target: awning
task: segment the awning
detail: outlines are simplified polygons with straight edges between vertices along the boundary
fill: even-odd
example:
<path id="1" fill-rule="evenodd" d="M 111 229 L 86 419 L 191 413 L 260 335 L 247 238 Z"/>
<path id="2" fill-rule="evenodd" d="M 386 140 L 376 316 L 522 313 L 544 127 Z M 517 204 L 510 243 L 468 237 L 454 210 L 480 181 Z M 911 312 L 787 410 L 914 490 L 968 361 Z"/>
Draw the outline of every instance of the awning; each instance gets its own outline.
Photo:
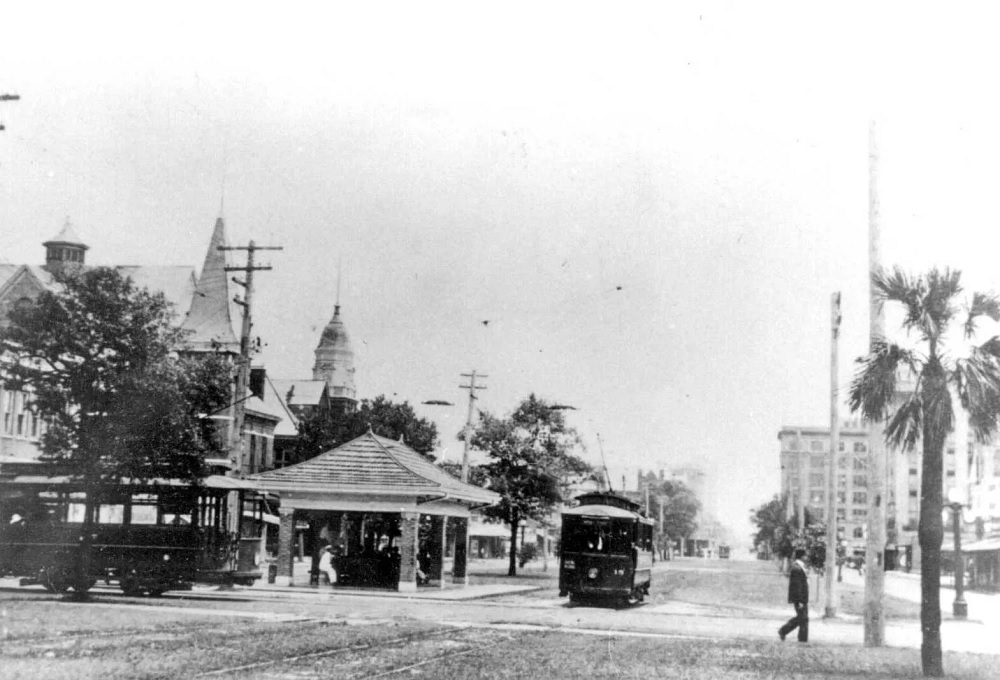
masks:
<path id="1" fill-rule="evenodd" d="M 506 525 L 498 524 L 476 524 L 469 526 L 468 531 L 469 537 L 489 537 L 510 538 L 510 529 Z"/>
<path id="2" fill-rule="evenodd" d="M 986 552 L 1000 551 L 1000 538 L 991 538 L 969 543 L 962 546 L 962 553 Z M 954 545 L 942 545 L 942 552 L 949 553 L 954 552 Z"/>

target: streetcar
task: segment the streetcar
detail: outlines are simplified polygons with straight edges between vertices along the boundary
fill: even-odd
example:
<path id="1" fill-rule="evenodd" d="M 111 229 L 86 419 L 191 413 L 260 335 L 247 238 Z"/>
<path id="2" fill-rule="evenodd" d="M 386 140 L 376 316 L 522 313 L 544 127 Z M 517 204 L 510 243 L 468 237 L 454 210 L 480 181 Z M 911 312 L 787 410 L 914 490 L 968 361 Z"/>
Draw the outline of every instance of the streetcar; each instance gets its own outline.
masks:
<path id="1" fill-rule="evenodd" d="M 51 592 L 86 592 L 99 581 L 114 582 L 127 594 L 157 596 L 168 590 L 190 590 L 195 583 L 250 584 L 260 577 L 260 538 L 245 536 L 260 529 L 263 512 L 248 483 L 238 479 L 217 475 L 208 476 L 195 485 L 177 480 L 157 480 L 141 483 L 105 483 L 89 488 L 69 476 L 25 475 L 0 478 L 0 576 L 20 577 L 20 585 L 41 585 Z M 85 524 L 88 500 L 93 507 L 91 524 Z"/>
<path id="2" fill-rule="evenodd" d="M 649 593 L 653 560 L 653 521 L 641 514 L 639 504 L 610 492 L 595 492 L 579 496 L 575 507 L 563 511 L 560 554 L 559 596 L 568 596 L 572 602 L 599 600 L 614 601 L 630 605 L 640 603 Z"/>

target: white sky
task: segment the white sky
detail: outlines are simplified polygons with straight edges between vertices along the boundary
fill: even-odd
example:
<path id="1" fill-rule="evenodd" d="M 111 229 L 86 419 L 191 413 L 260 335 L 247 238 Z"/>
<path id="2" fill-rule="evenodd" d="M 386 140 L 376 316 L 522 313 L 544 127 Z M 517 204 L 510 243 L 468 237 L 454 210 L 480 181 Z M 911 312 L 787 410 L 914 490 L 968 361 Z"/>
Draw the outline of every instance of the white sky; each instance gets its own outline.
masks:
<path id="1" fill-rule="evenodd" d="M 267 344 L 263 359 L 277 377 L 309 377 L 319 331 L 333 313 L 337 263 L 343 259 L 342 313 L 355 344 L 359 396 L 453 400 L 455 408 L 417 406 L 438 424 L 449 456 L 461 455 L 453 436 L 466 419 L 459 375 L 474 368 L 489 375 L 479 406 L 504 414 L 530 392 L 579 407 L 567 417 L 583 434 L 596 463 L 598 431 L 616 482 L 637 470 L 693 462 L 703 465 L 719 495 L 707 504 L 740 534 L 748 533 L 747 511 L 779 490 L 777 430 L 783 425 L 829 424 L 829 297 L 843 291 L 842 392 L 867 341 L 868 123 L 878 120 L 884 261 L 917 270 L 934 263 L 962 268 L 971 287 L 998 289 L 995 187 L 1000 186 L 995 17 L 978 5 L 950 5 L 946 14 L 916 5 L 836 4 L 827 13 L 793 4 L 706 4 L 685 9 L 504 3 L 489 10 L 467 4 L 307 5 L 173 3 L 156 13 L 137 4 L 41 4 L 5 11 L 0 53 L 0 90 L 22 96 L 0 109 L 0 261 L 42 263 L 41 241 L 58 233 L 67 214 L 88 245 L 91 264 L 200 264 L 223 197 L 230 241 L 285 246 L 266 258 L 276 269 L 259 275 L 256 331 Z"/>

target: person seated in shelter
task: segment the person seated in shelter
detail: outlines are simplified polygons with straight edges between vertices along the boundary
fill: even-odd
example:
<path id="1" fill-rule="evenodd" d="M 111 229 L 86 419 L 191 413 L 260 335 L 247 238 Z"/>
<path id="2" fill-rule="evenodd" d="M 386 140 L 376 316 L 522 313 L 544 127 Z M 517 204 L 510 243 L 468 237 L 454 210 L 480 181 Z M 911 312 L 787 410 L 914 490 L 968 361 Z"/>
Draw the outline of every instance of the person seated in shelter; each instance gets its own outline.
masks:
<path id="1" fill-rule="evenodd" d="M 332 546 L 328 545 L 323 548 L 319 563 L 319 571 L 326 574 L 331 587 L 335 586 L 337 582 L 337 575 L 335 567 L 333 565 L 333 560 L 334 554 Z"/>
<path id="2" fill-rule="evenodd" d="M 427 584 L 430 580 L 429 576 L 430 566 L 430 555 L 426 551 L 419 554 L 418 559 L 418 564 L 416 572 L 417 580 L 417 584 Z"/>

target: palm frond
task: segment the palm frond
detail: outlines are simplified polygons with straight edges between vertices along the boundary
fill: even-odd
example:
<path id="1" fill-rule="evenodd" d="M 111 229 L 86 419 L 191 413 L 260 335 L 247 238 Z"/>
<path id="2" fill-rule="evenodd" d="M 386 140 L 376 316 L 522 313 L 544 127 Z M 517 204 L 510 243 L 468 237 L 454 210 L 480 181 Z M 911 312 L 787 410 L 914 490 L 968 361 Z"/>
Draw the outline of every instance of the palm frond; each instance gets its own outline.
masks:
<path id="1" fill-rule="evenodd" d="M 919 390 L 914 390 L 891 416 L 886 426 L 885 433 L 886 441 L 894 448 L 901 448 L 908 451 L 915 447 L 921 436 L 923 424 L 923 406 L 922 397 Z"/>
<path id="2" fill-rule="evenodd" d="M 936 339 L 940 338 L 958 311 L 953 299 L 962 291 L 960 271 L 947 268 L 940 270 L 934 268 L 927 273 L 925 279 L 926 283 L 922 303 L 922 312 L 919 326 L 927 339 Z"/>
<path id="3" fill-rule="evenodd" d="M 974 435 L 977 441 L 985 443 L 998 428 L 1000 413 L 1000 338 L 994 336 L 981 345 L 972 349 L 967 359 L 957 361 L 954 373 L 959 399 L 964 409 L 968 412 Z"/>
<path id="4" fill-rule="evenodd" d="M 886 418 L 895 391 L 898 371 L 904 368 L 914 372 L 916 367 L 915 358 L 911 352 L 897 345 L 878 339 L 873 344 L 871 353 L 856 360 L 861 367 L 856 374 L 852 382 L 849 394 L 849 407 L 856 412 L 860 410 L 863 417 L 870 421 L 880 421 Z"/>
<path id="5" fill-rule="evenodd" d="M 968 315 L 964 327 L 964 331 L 966 339 L 970 338 L 974 335 L 976 328 L 976 322 L 979 317 L 984 316 L 994 321 L 1000 321 L 1000 299 L 992 293 L 982 293 L 978 292 L 974 293 L 972 301 L 968 309 Z"/>

